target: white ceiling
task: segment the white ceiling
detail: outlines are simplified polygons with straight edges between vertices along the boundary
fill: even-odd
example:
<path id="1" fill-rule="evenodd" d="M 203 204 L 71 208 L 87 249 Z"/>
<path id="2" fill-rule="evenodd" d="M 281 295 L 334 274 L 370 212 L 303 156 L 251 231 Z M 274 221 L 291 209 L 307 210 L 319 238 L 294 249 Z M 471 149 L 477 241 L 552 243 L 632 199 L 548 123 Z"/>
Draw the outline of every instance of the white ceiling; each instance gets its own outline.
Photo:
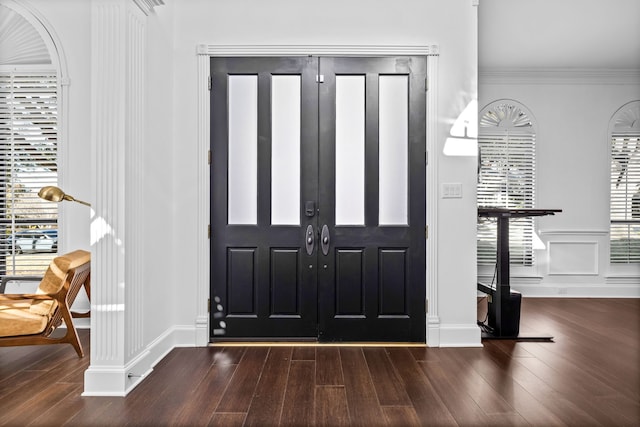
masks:
<path id="1" fill-rule="evenodd" d="M 617 69 L 640 69 L 640 0 L 479 0 L 479 69 L 500 68 L 578 68 Z"/>

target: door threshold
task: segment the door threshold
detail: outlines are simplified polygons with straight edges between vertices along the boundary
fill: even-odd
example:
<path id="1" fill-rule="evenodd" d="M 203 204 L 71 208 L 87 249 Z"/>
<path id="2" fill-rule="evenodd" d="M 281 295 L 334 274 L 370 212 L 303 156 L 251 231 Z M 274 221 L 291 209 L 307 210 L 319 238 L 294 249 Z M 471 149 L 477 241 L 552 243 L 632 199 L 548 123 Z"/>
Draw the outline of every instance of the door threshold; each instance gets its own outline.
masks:
<path id="1" fill-rule="evenodd" d="M 217 341 L 208 343 L 208 347 L 287 347 L 291 346 L 302 347 L 414 347 L 418 348 L 423 347 L 427 347 L 425 343 L 407 342 L 328 342 L 306 341 L 221 341 Z"/>

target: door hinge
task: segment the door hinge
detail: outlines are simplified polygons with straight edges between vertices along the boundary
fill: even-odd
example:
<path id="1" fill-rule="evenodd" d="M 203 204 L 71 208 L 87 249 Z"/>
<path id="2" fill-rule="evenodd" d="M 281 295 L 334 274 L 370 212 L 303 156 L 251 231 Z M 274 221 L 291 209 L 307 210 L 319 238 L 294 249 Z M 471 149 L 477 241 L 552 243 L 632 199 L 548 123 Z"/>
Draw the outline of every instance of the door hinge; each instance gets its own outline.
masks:
<path id="1" fill-rule="evenodd" d="M 425 151 L 425 165 L 428 165 L 428 151 Z"/>
<path id="2" fill-rule="evenodd" d="M 429 90 L 429 86 L 428 77 L 425 77 L 425 92 Z"/>
<path id="3" fill-rule="evenodd" d="M 208 90 L 211 91 L 212 89 L 212 79 L 210 74 L 208 77 Z"/>
<path id="4" fill-rule="evenodd" d="M 210 313 L 210 298 L 208 298 L 207 303 L 207 312 Z"/>
<path id="5" fill-rule="evenodd" d="M 429 237 L 429 226 L 427 226 L 429 225 L 425 226 L 425 238 L 428 239 Z"/>
<path id="6" fill-rule="evenodd" d="M 208 156 L 207 154 L 208 160 L 208 164 L 211 165 L 212 159 L 212 154 L 211 150 L 208 150 Z"/>
<path id="7" fill-rule="evenodd" d="M 428 311 L 428 298 L 426 298 L 425 301 L 425 312 L 427 315 Z"/>
<path id="8" fill-rule="evenodd" d="M 210 223 L 207 227 L 207 235 L 210 240 L 211 237 L 211 227 Z"/>
<path id="9" fill-rule="evenodd" d="M 320 74 L 321 75 L 316 75 L 316 83 L 324 83 L 324 75 Z"/>

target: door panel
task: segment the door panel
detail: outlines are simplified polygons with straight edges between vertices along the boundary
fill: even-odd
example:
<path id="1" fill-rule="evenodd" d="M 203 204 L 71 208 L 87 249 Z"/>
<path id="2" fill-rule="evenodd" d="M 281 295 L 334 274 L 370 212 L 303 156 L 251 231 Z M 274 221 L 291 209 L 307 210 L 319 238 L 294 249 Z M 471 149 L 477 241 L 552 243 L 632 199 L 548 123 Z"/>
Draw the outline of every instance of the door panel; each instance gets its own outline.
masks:
<path id="1" fill-rule="evenodd" d="M 307 58 L 212 58 L 212 227 L 211 296 L 221 303 L 212 314 L 212 338 L 316 338 L 322 341 L 425 341 L 425 163 L 425 96 L 426 58 L 412 57 L 384 58 Z M 316 84 L 316 74 L 325 80 Z"/>
<path id="2" fill-rule="evenodd" d="M 317 113 L 316 58 L 212 58 L 211 133 L 212 142 L 211 205 L 211 297 L 213 301 L 211 325 L 212 338 L 304 338 L 317 336 L 317 284 L 315 252 L 309 255 L 305 249 L 306 230 L 309 225 L 316 226 L 316 216 L 304 216 L 301 208 L 306 200 L 317 201 Z"/>
<path id="3" fill-rule="evenodd" d="M 425 138 L 425 96 L 426 58 L 322 58 L 320 62 L 320 74 L 324 76 L 324 83 L 320 85 L 319 136 L 320 163 L 319 174 L 319 226 L 328 225 L 330 246 L 327 256 L 319 253 L 319 340 L 324 341 L 425 341 Z M 361 223 L 341 220 L 338 190 L 350 176 L 340 173 L 340 152 L 348 150 L 338 145 L 345 143 L 340 137 L 340 101 L 343 82 L 357 78 L 364 83 L 363 99 L 358 101 L 364 108 L 363 128 L 364 148 L 353 152 L 350 163 L 363 163 L 364 189 L 364 217 Z"/>

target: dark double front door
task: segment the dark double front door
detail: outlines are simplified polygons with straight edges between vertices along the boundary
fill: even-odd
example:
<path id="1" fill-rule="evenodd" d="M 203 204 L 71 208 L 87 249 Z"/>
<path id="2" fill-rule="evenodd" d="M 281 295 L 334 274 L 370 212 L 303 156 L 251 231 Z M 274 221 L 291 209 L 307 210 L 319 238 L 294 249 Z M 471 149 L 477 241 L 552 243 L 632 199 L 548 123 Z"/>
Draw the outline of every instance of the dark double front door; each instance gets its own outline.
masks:
<path id="1" fill-rule="evenodd" d="M 283 58 L 211 58 L 211 153 L 211 339 L 317 339 L 321 341 L 425 341 L 425 101 L 426 57 L 347 58 L 343 57 L 291 57 Z"/>

